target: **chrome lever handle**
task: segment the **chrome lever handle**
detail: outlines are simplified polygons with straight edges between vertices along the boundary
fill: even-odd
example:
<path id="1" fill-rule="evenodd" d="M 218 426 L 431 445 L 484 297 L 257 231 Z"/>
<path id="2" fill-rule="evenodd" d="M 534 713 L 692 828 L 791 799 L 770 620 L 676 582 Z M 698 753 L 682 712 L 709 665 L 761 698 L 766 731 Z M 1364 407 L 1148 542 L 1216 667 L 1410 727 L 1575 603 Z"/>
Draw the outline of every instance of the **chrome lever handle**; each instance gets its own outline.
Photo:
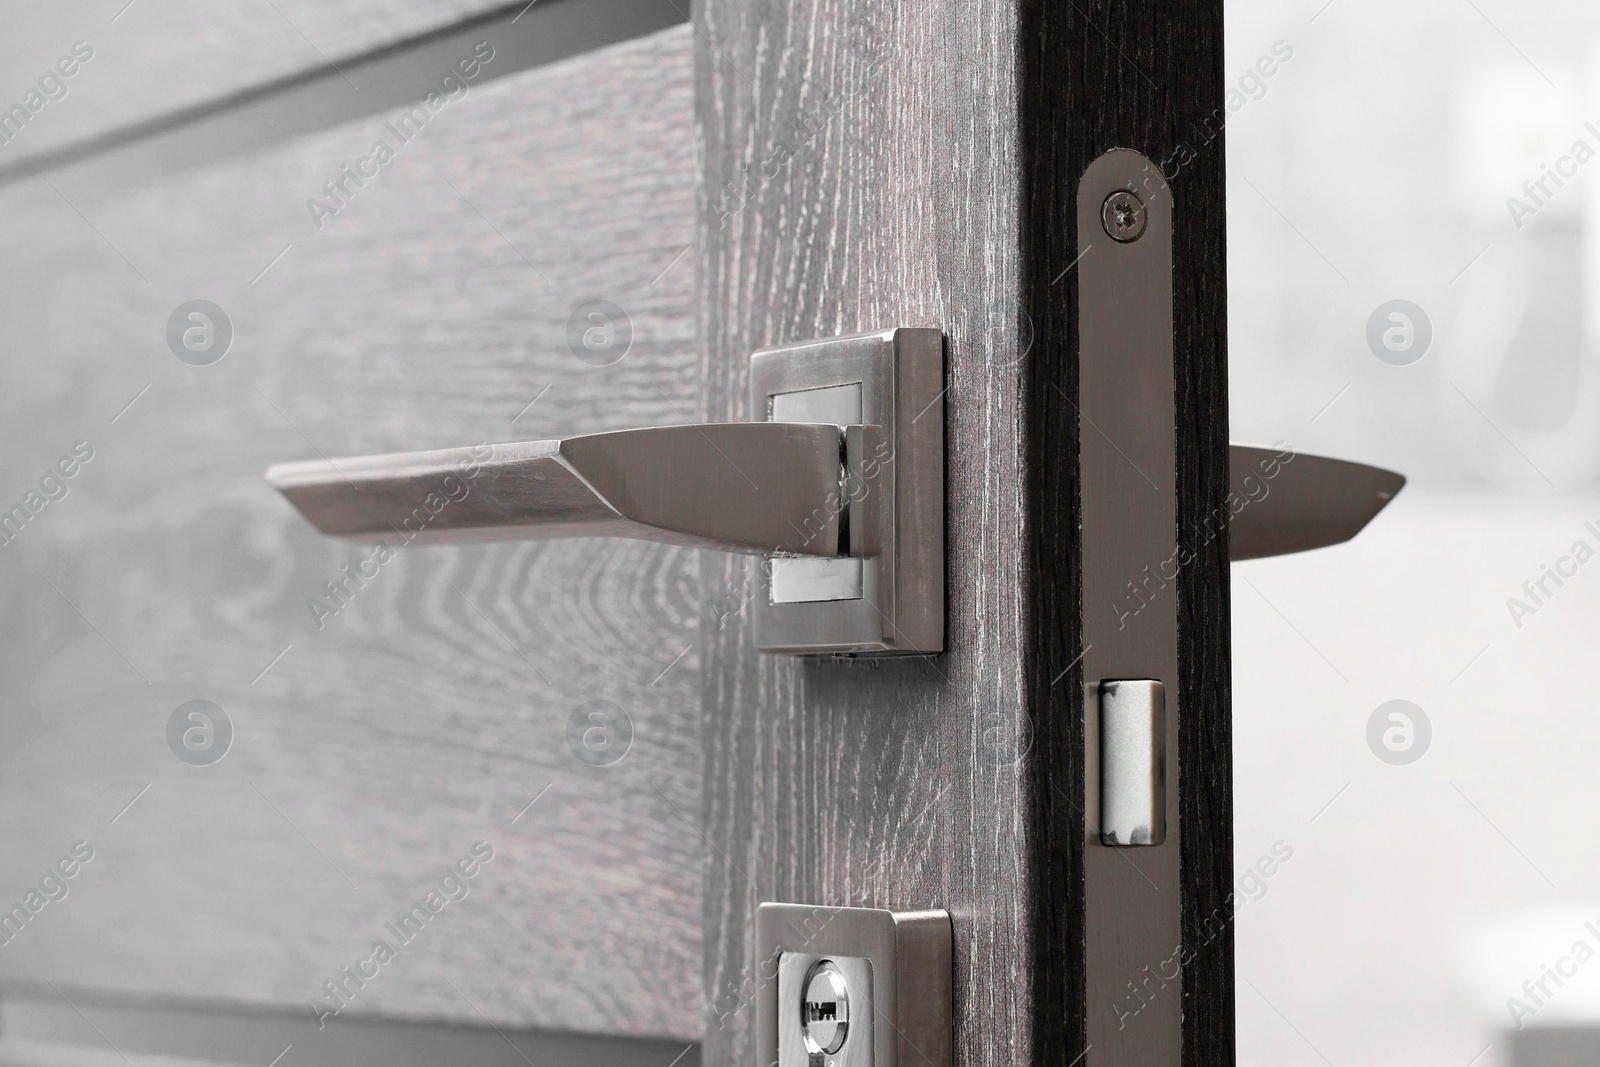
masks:
<path id="1" fill-rule="evenodd" d="M 278 464 L 267 470 L 267 479 L 323 534 L 352 539 L 387 538 L 434 542 L 614 536 L 756 554 L 780 553 L 830 557 L 848 550 L 842 487 L 845 428 L 836 425 L 762 422 L 670 426 L 601 433 L 560 439 Z"/>
<path id="2" fill-rule="evenodd" d="M 658 427 L 508 444 L 281 464 L 268 469 L 268 480 L 323 534 L 358 540 L 449 542 L 591 536 L 623 537 L 761 555 L 750 589 L 715 607 L 721 613 L 752 608 L 757 648 L 771 653 L 860 655 L 933 654 L 944 649 L 944 337 L 938 329 L 913 327 L 783 345 L 751 354 L 749 422 Z"/>
<path id="3" fill-rule="evenodd" d="M 1406 484 L 1406 478 L 1398 473 L 1360 463 L 1294 452 L 1290 448 L 1266 449 L 1235 444 L 1230 447 L 1230 558 L 1233 562 L 1298 552 L 1342 543 L 1354 537 L 1376 517 Z"/>

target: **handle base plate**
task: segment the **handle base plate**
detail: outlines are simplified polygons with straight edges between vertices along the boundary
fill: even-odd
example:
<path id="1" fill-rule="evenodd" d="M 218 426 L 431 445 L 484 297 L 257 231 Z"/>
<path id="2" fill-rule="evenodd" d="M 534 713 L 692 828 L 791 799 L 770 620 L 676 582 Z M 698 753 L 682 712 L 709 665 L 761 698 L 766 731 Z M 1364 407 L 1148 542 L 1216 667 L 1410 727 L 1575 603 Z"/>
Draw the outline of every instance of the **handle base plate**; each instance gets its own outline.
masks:
<path id="1" fill-rule="evenodd" d="M 861 428 L 846 435 L 846 477 L 839 494 L 826 505 L 844 517 L 849 533 L 851 574 L 841 580 L 836 562 L 769 556 L 758 563 L 754 612 L 757 644 L 762 652 L 864 656 L 942 653 L 945 627 L 944 510 L 944 363 L 942 331 L 928 328 L 898 328 L 885 331 L 770 348 L 751 356 L 750 397 L 752 420 L 855 423 Z M 851 420 L 840 404 L 853 401 L 859 386 L 859 414 Z M 820 565 L 830 574 L 809 574 Z"/>

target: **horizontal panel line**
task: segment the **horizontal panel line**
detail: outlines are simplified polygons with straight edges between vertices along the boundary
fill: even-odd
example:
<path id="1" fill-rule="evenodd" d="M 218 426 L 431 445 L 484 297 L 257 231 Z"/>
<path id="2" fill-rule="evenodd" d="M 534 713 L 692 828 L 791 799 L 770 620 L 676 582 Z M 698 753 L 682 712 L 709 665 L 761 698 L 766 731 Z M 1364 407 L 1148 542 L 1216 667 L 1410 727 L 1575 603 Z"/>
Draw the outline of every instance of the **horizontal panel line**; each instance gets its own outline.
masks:
<path id="1" fill-rule="evenodd" d="M 473 86 L 686 22 L 688 0 L 536 0 L 518 0 L 487 12 L 355 56 L 335 57 L 331 65 L 299 72 L 30 156 L 0 167 L 0 185 L 68 167 L 87 172 L 75 176 L 89 184 L 119 188 L 253 150 L 423 99 L 481 41 L 489 41 L 495 54 Z"/>
<path id="2" fill-rule="evenodd" d="M 308 990 L 305 1003 L 293 1006 L 254 1006 L 211 1000 L 140 996 L 71 987 L 59 988 L 7 981 L 0 992 L 0 1033 L 22 1053 L 31 1049 L 116 1051 L 135 1057 L 183 1057 L 206 1063 L 263 1065 L 291 1045 L 294 1067 L 429 1067 L 441 1063 L 473 1063 L 491 1067 L 520 1067 L 530 1060 L 544 1067 L 661 1067 L 678 1056 L 678 1067 L 699 1067 L 699 1044 L 678 1039 L 583 1033 L 519 1027 L 478 1019 L 406 1019 L 359 1013 L 358 1002 L 341 1012 L 319 1018 L 309 1005 L 319 990 Z M 343 973 L 335 973 L 357 999 L 363 994 Z"/>

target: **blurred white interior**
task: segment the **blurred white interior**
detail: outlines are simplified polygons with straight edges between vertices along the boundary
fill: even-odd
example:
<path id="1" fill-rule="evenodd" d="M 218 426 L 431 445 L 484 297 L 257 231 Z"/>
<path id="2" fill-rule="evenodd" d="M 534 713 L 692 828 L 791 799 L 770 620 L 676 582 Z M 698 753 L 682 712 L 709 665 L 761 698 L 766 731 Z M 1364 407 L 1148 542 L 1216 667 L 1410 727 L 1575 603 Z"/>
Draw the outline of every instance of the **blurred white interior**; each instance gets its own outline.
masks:
<path id="1" fill-rule="evenodd" d="M 1600 4 L 1570 0 L 1332 0 L 1227 0 L 1229 71 L 1244 100 L 1227 122 L 1232 433 L 1236 442 L 1275 443 L 1398 469 L 1412 480 L 1393 506 L 1350 545 L 1234 568 L 1236 866 L 1241 874 L 1282 840 L 1294 854 L 1248 895 L 1238 920 L 1239 1062 L 1249 1065 L 1514 1064 L 1515 1026 L 1600 1026 L 1600 957 L 1577 962 L 1578 941 L 1600 955 L 1600 836 L 1591 827 L 1600 803 L 1600 732 L 1590 672 L 1600 625 L 1600 560 L 1587 561 L 1535 605 L 1522 589 L 1581 542 L 1600 549 Z M 1407 367 L 1380 362 L 1366 345 L 1367 318 L 1385 301 L 1405 298 L 1426 310 L 1435 331 L 1427 356 Z M 1379 704 L 1398 697 L 1421 705 L 1432 723 L 1432 745 L 1419 761 L 1398 767 L 1379 760 L 1367 746 L 1367 721 Z M 1594 153 L 1527 215 L 1507 206 L 1582 141 Z M 1293 50 L 1269 78 L 1246 75 L 1280 41 Z M 1558 966 L 1573 973 L 1532 1001 L 1524 988 Z M 1535 1009 L 1513 1021 L 1512 996 Z M 1536 610 L 1512 617 L 1512 596 Z"/>

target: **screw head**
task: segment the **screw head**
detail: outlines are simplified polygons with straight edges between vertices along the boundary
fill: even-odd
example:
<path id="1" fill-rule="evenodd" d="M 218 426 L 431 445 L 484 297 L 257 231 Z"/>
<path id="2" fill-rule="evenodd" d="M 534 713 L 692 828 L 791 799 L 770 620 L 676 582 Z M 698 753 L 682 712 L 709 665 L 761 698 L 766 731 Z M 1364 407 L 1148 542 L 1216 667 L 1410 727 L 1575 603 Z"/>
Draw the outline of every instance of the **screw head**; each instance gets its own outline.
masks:
<path id="1" fill-rule="evenodd" d="M 1102 210 L 1102 222 L 1107 235 L 1122 243 L 1129 243 L 1137 240 L 1145 231 L 1148 219 L 1146 206 L 1137 195 L 1128 190 L 1118 190 L 1106 198 Z"/>
<path id="2" fill-rule="evenodd" d="M 831 961 L 824 960 L 816 964 L 807 979 L 802 1007 L 802 1036 L 808 1052 L 814 1055 L 834 1055 L 843 1046 L 849 1023 L 848 989 L 843 975 Z"/>

